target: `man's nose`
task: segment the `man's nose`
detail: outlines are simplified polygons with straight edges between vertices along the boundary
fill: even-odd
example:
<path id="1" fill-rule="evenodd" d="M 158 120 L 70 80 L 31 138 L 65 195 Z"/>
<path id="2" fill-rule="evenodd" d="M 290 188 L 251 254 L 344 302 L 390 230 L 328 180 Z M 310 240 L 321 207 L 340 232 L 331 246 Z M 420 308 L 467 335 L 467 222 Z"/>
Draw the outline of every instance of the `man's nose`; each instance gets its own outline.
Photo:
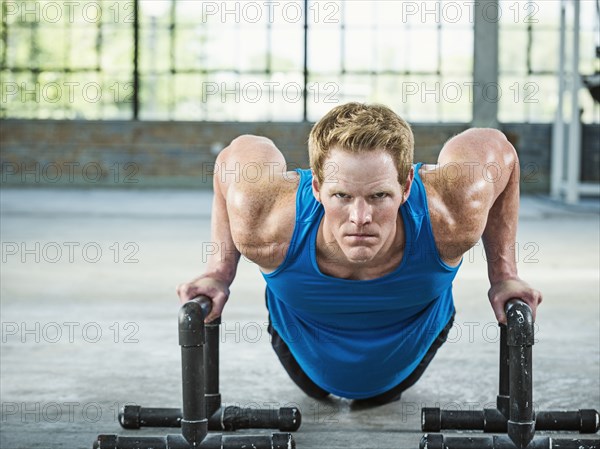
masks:
<path id="1" fill-rule="evenodd" d="M 358 226 L 363 226 L 372 222 L 372 212 L 371 207 L 365 200 L 360 198 L 356 198 L 352 206 L 350 217 L 350 221 L 354 224 Z"/>

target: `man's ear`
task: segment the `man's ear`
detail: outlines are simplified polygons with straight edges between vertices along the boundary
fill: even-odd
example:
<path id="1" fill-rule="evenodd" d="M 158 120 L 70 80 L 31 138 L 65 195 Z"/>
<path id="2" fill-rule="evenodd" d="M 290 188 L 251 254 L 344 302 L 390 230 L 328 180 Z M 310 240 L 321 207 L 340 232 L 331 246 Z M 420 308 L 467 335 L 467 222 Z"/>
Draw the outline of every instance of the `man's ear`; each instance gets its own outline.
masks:
<path id="1" fill-rule="evenodd" d="M 312 189 L 313 195 L 318 202 L 320 202 L 320 187 L 319 182 L 315 173 L 314 170 L 311 170 L 313 175 L 312 180 Z"/>
<path id="2" fill-rule="evenodd" d="M 403 189 L 403 196 L 402 203 L 406 202 L 410 194 L 411 189 L 413 181 L 414 181 L 414 167 L 410 167 L 412 168 L 410 169 L 406 180 L 402 187 Z"/>

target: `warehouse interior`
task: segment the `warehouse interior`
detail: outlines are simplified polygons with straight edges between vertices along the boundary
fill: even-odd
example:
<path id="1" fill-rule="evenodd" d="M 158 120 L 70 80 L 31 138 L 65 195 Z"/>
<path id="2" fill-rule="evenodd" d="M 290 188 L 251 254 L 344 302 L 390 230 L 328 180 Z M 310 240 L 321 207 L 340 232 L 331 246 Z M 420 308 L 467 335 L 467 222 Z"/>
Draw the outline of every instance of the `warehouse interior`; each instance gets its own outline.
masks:
<path id="1" fill-rule="evenodd" d="M 122 429 L 117 415 L 123 406 L 182 407 L 181 361 L 176 323 L 180 305 L 174 287 L 204 272 L 211 239 L 210 224 L 215 157 L 237 136 L 248 134 L 270 137 L 285 156 L 289 170 L 309 167 L 307 140 L 312 125 L 333 107 L 351 101 L 385 104 L 409 122 L 415 135 L 415 162 L 434 164 L 445 141 L 468 128 L 487 127 L 502 130 L 519 155 L 521 202 L 516 254 L 520 275 L 543 293 L 533 349 L 534 410 L 600 409 L 600 8 L 598 0 L 480 0 L 476 1 L 316 0 L 247 1 L 145 0 L 96 1 L 2 0 L 0 39 L 0 227 L 2 251 L 0 302 L 2 337 L 0 348 L 0 447 L 8 449 L 91 448 L 99 434 L 142 436 L 180 433 L 176 428 Z M 223 404 L 256 409 L 294 407 L 302 412 L 302 426 L 292 433 L 297 448 L 407 449 L 420 447 L 422 407 L 437 407 L 462 411 L 495 407 L 498 390 L 498 328 L 487 299 L 486 255 L 480 242 L 466 254 L 454 286 L 457 314 L 448 343 L 439 351 L 423 378 L 395 403 L 364 409 L 343 398 L 312 399 L 292 383 L 270 347 L 262 278 L 255 264 L 242 258 L 220 329 L 220 385 Z M 227 435 L 269 435 L 277 430 L 245 429 Z M 578 433 L 539 432 L 544 435 L 578 439 Z"/>

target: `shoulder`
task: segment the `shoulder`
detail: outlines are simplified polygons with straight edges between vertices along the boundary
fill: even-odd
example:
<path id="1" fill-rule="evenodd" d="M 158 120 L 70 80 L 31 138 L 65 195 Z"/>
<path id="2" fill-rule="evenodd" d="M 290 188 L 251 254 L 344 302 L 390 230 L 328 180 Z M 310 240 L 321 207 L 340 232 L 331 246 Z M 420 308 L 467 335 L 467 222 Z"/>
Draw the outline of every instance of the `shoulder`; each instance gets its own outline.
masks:
<path id="1" fill-rule="evenodd" d="M 500 130 L 486 128 L 473 128 L 465 131 L 447 141 L 440 152 L 437 165 L 433 168 L 430 184 L 435 185 L 435 189 L 448 205 L 457 213 L 464 211 L 470 212 L 469 207 L 484 208 L 491 205 L 504 186 L 514 167 L 518 162 L 516 151 Z"/>
<path id="2" fill-rule="evenodd" d="M 429 211 L 434 235 L 439 252 L 445 259 L 458 258 L 481 238 L 487 222 L 489 211 L 507 183 L 515 165 L 519 166 L 515 149 L 500 130 L 484 128 L 473 128 L 465 131 L 446 142 L 440 153 L 437 164 L 421 166 L 420 175 L 427 193 Z"/>

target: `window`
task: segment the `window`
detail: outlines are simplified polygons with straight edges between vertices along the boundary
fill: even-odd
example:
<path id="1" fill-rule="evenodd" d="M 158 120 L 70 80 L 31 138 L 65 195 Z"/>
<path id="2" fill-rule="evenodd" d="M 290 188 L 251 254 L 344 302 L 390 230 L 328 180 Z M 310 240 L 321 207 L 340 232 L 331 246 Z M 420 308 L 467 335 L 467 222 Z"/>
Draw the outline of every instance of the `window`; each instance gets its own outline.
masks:
<path id="1" fill-rule="evenodd" d="M 92 119 L 111 118 L 126 119 L 131 117 L 131 101 L 133 90 L 131 75 L 133 70 L 132 46 L 133 38 L 133 1 L 109 2 L 86 1 L 74 2 L 3 1 L 2 5 L 1 52 L 1 92 L 0 113 L 2 117 L 46 119 Z"/>
<path id="2" fill-rule="evenodd" d="M 415 2 L 380 0 L 369 1 L 315 0 L 256 1 L 118 0 L 65 2 L 23 0 L 2 2 L 2 23 L 0 33 L 1 117 L 37 119 L 115 119 L 237 121 L 288 121 L 315 120 L 338 103 L 354 100 L 385 103 L 412 122 L 469 122 L 472 118 L 473 42 L 474 2 L 429 1 Z M 556 107 L 560 2 L 500 0 L 499 34 L 500 83 L 499 118 L 500 122 L 552 122 Z M 598 31 L 595 2 L 581 2 L 581 73 L 590 74 L 598 69 L 594 52 Z M 581 95 L 584 122 L 597 121 L 598 109 L 588 94 Z"/>
<path id="3" fill-rule="evenodd" d="M 552 122 L 557 108 L 560 30 L 560 1 L 546 2 L 500 0 L 500 8 L 502 13 L 499 23 L 499 64 L 500 68 L 499 81 L 502 95 L 499 103 L 499 121 L 504 122 Z M 595 67 L 597 59 L 595 53 L 596 41 L 598 34 L 598 15 L 594 1 L 580 1 L 580 61 L 579 70 L 581 74 L 591 74 L 600 68 Z M 587 123 L 598 122 L 598 106 L 594 104 L 590 95 L 582 91 L 579 95 L 583 112 L 582 120 Z M 570 68 L 571 42 L 573 27 L 571 6 L 573 1 L 568 1 L 566 56 L 566 69 Z"/>
<path id="4" fill-rule="evenodd" d="M 310 2 L 309 13 L 318 8 L 320 21 L 309 20 L 308 52 L 309 68 L 308 90 L 311 94 L 308 109 L 308 119 L 316 120 L 333 106 L 331 102 L 367 101 L 384 103 L 411 121 L 434 122 L 467 122 L 471 120 L 470 86 L 473 70 L 472 54 L 473 50 L 472 32 L 473 24 L 465 7 L 456 2 L 398 2 L 379 0 L 380 1 Z"/>

